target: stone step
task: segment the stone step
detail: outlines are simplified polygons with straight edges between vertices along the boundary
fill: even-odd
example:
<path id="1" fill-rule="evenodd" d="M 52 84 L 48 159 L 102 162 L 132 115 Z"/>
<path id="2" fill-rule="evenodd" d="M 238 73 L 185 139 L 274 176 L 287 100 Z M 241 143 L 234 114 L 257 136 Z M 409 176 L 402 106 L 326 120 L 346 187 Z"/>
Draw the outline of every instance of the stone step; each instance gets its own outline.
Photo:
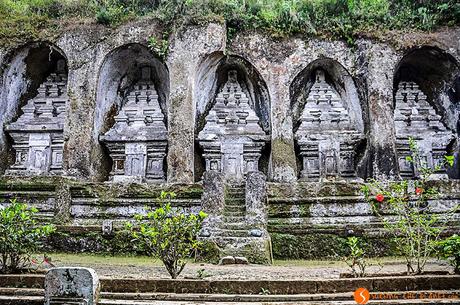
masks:
<path id="1" fill-rule="evenodd" d="M 245 198 L 229 198 L 225 199 L 225 204 L 236 205 L 241 205 L 245 206 L 246 205 Z"/>
<path id="2" fill-rule="evenodd" d="M 289 302 L 291 301 L 283 302 L 250 302 L 242 302 L 238 301 L 232 302 L 214 302 L 190 301 L 192 302 L 184 301 L 151 301 L 145 302 L 139 301 L 125 300 L 119 301 L 102 299 L 99 304 L 102 305 L 356 305 L 356 301 L 341 301 L 337 300 L 331 301 L 309 301 L 305 302 L 301 301 Z M 459 304 L 458 300 L 448 300 L 434 299 L 432 300 L 394 300 L 374 301 L 370 301 L 366 304 L 399 305 L 414 305 L 437 304 Z"/>
<path id="3" fill-rule="evenodd" d="M 222 229 L 221 232 L 220 236 L 225 237 L 246 237 L 250 236 L 249 230 L 236 230 Z"/>
<path id="4" fill-rule="evenodd" d="M 324 293 L 320 292 L 307 294 L 306 293 L 292 294 L 270 294 L 270 291 L 261 289 L 260 294 L 255 291 L 251 294 L 225 293 L 163 293 L 157 292 L 153 293 L 125 292 L 102 292 L 100 305 L 112 305 L 129 304 L 136 305 L 183 304 L 207 304 L 211 305 L 222 304 L 247 304 L 255 305 L 268 304 L 277 304 L 281 305 L 310 304 L 357 304 L 353 299 L 353 292 L 336 292 Z M 372 298 L 367 304 L 406 304 L 410 305 L 421 304 L 459 304 L 459 296 L 460 290 L 434 290 L 412 291 L 376 292 L 371 292 Z M 44 290 L 32 288 L 8 288 L 0 287 L 0 304 L 11 305 L 32 305 L 44 303 Z M 248 291 L 251 290 L 251 286 L 247 286 Z M 328 285 L 328 281 L 321 284 Z M 350 286 L 349 283 L 342 283 L 345 285 Z M 378 299 L 382 296 L 387 299 Z M 338 283 L 330 283 L 335 286 Z"/>
<path id="5" fill-rule="evenodd" d="M 232 222 L 230 223 L 225 223 L 221 225 L 222 229 L 233 230 L 251 230 L 252 228 L 251 226 L 244 222 Z"/>
<path id="6" fill-rule="evenodd" d="M 219 239 L 225 244 L 230 245 L 250 243 L 250 242 L 255 240 L 259 238 L 260 237 L 254 237 L 248 234 L 249 235 L 243 236 L 245 237 L 227 236 L 223 236 Z M 236 256 L 245 256 L 243 255 L 238 255 L 238 253 L 236 253 Z"/>
<path id="7" fill-rule="evenodd" d="M 5 305 L 43 305 L 44 303 L 44 297 L 42 296 L 22 296 L 0 295 L 0 304 Z"/>
<path id="8" fill-rule="evenodd" d="M 237 193 L 233 194 L 226 194 L 225 197 L 225 201 L 232 200 L 245 201 L 245 194 L 243 193 Z"/>
<path id="9" fill-rule="evenodd" d="M 0 295 L 5 295 L 26 296 L 43 296 L 44 294 L 44 290 L 39 288 L 25 288 L 5 287 L 0 287 Z"/>
<path id="10" fill-rule="evenodd" d="M 258 295 L 224 295 L 202 294 L 195 295 L 187 294 L 172 294 L 160 295 L 158 294 L 148 295 L 137 293 L 133 297 L 132 294 L 121 293 L 117 295 L 111 294 L 103 293 L 98 305 L 198 305 L 268 305 L 353 305 L 358 304 L 352 298 L 351 293 L 344 294 L 344 293 L 320 295 L 321 294 L 309 295 L 266 295 L 262 294 Z M 447 299 L 432 298 L 434 299 L 405 299 L 383 300 L 371 300 L 366 304 L 398 305 L 396 304 L 407 305 L 444 304 L 459 304 L 459 299 L 453 298 Z M 0 295 L 0 304 L 5 305 L 42 305 L 44 302 L 44 296 L 22 296 Z"/>
<path id="11" fill-rule="evenodd" d="M 237 223 L 245 221 L 245 216 L 224 216 L 222 220 L 223 220 L 224 223 L 232 224 L 233 223 Z"/>
<path id="12" fill-rule="evenodd" d="M 246 191 L 244 187 L 240 188 L 236 188 L 228 187 L 226 189 L 226 193 L 229 194 L 245 194 Z"/>
<path id="13" fill-rule="evenodd" d="M 229 206 L 224 206 L 223 213 L 228 212 L 245 212 L 246 208 L 245 206 L 233 206 L 227 207 Z"/>
<path id="14" fill-rule="evenodd" d="M 226 191 L 229 192 L 243 192 L 243 194 L 246 190 L 245 187 L 226 187 Z"/>
<path id="15" fill-rule="evenodd" d="M 149 303 L 134 303 L 137 301 L 151 302 L 159 301 L 166 302 L 160 304 L 197 304 L 196 301 L 200 304 L 267 304 L 283 304 L 287 305 L 302 304 L 357 304 L 353 299 L 353 292 L 340 293 L 320 294 L 272 295 L 267 291 L 265 295 L 262 290 L 261 293 L 252 295 L 236 294 L 190 294 L 186 293 L 182 294 L 154 293 L 101 293 L 102 299 L 100 304 L 108 305 L 129 304 L 121 301 L 135 302 L 132 304 L 151 304 Z M 404 298 L 408 292 L 389 292 L 384 294 L 398 299 L 386 300 L 377 300 L 375 297 L 366 304 L 458 304 L 460 300 L 456 299 L 441 298 L 418 300 Z M 438 295 L 445 294 L 455 296 L 456 294 L 451 291 L 429 291 Z M 417 291 L 409 292 L 417 295 Z M 168 303 L 176 301 L 181 303 Z M 109 303 L 112 301 L 117 301 L 114 303 Z M 151 303 L 155 305 L 161 303 Z M 183 303 L 184 302 L 192 302 L 194 303 Z"/>
<path id="16" fill-rule="evenodd" d="M 245 205 L 236 205 L 234 204 L 230 205 L 226 204 L 224 207 L 224 211 L 226 209 L 234 209 L 239 210 L 244 209 L 245 211 L 246 207 Z"/>
<path id="17" fill-rule="evenodd" d="M 223 216 L 226 217 L 234 217 L 241 216 L 241 217 L 245 216 L 245 211 L 225 211 L 224 209 Z"/>
<path id="18" fill-rule="evenodd" d="M 322 294 L 312 295 L 268 295 L 258 294 L 252 295 L 230 294 L 190 294 L 186 293 L 182 294 L 164 293 L 102 293 L 101 295 L 103 299 L 109 300 L 154 300 L 177 301 L 197 301 L 220 302 L 253 302 L 294 301 L 298 301 L 319 300 L 327 298 L 338 300 L 349 300 L 352 294 L 348 293 L 340 293 L 329 295 Z"/>
<path id="19" fill-rule="evenodd" d="M 225 205 L 224 209 L 224 213 L 226 211 L 231 211 L 229 212 L 236 211 L 242 211 L 242 212 L 246 211 L 246 207 L 243 205 L 244 206 L 238 205 Z"/>
<path id="20" fill-rule="evenodd" d="M 240 184 L 234 183 L 230 183 L 225 185 L 227 186 L 225 187 L 232 189 L 245 189 L 245 183 L 238 183 Z"/>

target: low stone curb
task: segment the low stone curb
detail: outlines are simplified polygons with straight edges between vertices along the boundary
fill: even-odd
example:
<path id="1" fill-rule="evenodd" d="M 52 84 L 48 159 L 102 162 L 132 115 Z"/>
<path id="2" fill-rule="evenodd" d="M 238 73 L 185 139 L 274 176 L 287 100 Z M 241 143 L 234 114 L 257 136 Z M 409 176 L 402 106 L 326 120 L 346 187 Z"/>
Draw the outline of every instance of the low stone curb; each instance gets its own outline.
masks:
<path id="1" fill-rule="evenodd" d="M 360 287 L 366 288 L 370 291 L 382 291 L 386 292 L 397 291 L 455 290 L 460 288 L 460 276 L 456 275 L 439 276 L 434 275 L 430 276 L 410 276 L 340 279 L 298 280 L 269 281 L 265 280 L 195 280 L 181 279 L 177 280 L 165 279 L 152 280 L 148 279 L 117 279 L 101 278 L 102 292 L 146 293 L 185 293 L 208 294 L 259 294 L 267 290 L 271 294 L 321 294 L 351 292 Z M 44 275 L 0 275 L 0 287 L 37 288 L 44 288 Z"/>

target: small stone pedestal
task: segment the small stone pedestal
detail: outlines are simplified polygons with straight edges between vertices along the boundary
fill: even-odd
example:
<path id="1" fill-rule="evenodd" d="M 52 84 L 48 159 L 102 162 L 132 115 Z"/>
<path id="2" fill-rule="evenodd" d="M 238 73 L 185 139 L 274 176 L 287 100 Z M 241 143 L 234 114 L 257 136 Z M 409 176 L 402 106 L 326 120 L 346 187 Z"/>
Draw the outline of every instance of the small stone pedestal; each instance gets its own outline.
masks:
<path id="1" fill-rule="evenodd" d="M 45 305 L 96 305 L 98 301 L 100 289 L 100 285 L 98 277 L 96 273 L 93 269 L 76 267 L 72 268 L 63 267 L 61 268 L 53 268 L 48 271 L 45 278 Z"/>

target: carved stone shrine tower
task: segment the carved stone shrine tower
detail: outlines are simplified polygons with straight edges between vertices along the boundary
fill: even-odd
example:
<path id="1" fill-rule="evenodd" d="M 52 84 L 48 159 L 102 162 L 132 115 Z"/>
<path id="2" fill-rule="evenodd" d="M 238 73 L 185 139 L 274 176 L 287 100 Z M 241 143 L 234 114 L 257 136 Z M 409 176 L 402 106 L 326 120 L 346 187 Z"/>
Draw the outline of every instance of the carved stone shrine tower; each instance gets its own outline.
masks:
<path id="1" fill-rule="evenodd" d="M 13 148 L 15 151 L 15 163 L 7 170 L 7 174 L 43 175 L 50 174 L 62 174 L 63 148 L 63 134 L 66 106 L 68 102 L 66 65 L 65 60 L 57 60 L 56 70 L 38 87 L 38 95 L 28 101 L 21 109 L 23 113 L 19 117 L 15 122 L 6 125 L 5 130 L 13 139 Z"/>
<path id="2" fill-rule="evenodd" d="M 226 83 L 215 99 L 215 103 L 206 117 L 206 122 L 205 127 L 198 133 L 198 142 L 203 147 L 204 151 L 203 155 L 206 163 L 206 171 L 216 171 L 224 173 L 227 180 L 232 181 L 242 181 L 247 173 L 253 171 L 258 171 L 259 161 L 261 155 L 261 151 L 269 138 L 262 129 L 259 124 L 259 118 L 249 104 L 249 99 L 243 91 L 237 79 L 237 72 L 232 70 L 228 74 L 228 79 Z"/>
<path id="3" fill-rule="evenodd" d="M 301 179 L 310 180 L 344 178 L 356 178 L 356 149 L 361 140 L 364 138 L 364 134 L 352 120 L 350 116 L 348 107 L 331 85 L 326 82 L 324 71 L 317 69 L 316 76 L 316 80 L 309 94 L 300 119 L 300 124 L 298 129 L 295 134 L 295 138 L 300 149 L 300 154 L 303 166 L 301 173 Z"/>
<path id="4" fill-rule="evenodd" d="M 396 144 L 400 173 L 401 177 L 416 177 L 419 173 L 419 169 L 414 167 L 414 165 L 405 158 L 410 155 L 409 138 L 413 138 L 416 142 L 421 155 L 422 161 L 428 166 L 433 168 L 437 165 L 441 163 L 447 151 L 447 147 L 454 138 L 454 134 L 448 130 L 441 120 L 441 116 L 437 114 L 434 108 L 428 103 L 426 95 L 421 91 L 416 83 L 412 82 L 400 82 L 396 95 L 396 103 L 394 115 L 396 134 Z M 445 176 L 445 168 L 439 168 L 438 175 Z"/>
<path id="5" fill-rule="evenodd" d="M 139 182 L 146 181 L 156 181 L 160 182 L 165 180 L 164 159 L 166 155 L 167 143 L 167 131 L 164 120 L 164 116 L 159 104 L 157 92 L 151 78 L 151 71 L 150 67 L 145 67 L 141 69 L 141 80 L 135 84 L 132 90 L 123 102 L 121 108 L 115 118 L 115 124 L 108 132 L 100 136 L 100 140 L 108 147 L 110 155 L 113 161 L 113 166 L 110 174 L 112 181 L 135 181 Z"/>

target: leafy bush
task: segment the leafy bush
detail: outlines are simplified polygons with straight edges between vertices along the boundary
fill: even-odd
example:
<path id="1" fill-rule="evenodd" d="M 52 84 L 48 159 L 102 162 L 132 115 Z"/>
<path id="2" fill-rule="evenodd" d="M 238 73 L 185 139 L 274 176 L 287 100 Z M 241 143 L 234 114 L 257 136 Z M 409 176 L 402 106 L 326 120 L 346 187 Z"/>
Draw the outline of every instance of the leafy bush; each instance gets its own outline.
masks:
<path id="1" fill-rule="evenodd" d="M 122 21 L 129 13 L 127 9 L 117 1 L 110 0 L 102 1 L 101 5 L 97 6 L 96 15 L 96 21 L 101 24 L 108 25 L 116 24 Z"/>
<path id="2" fill-rule="evenodd" d="M 416 143 L 413 139 L 409 139 L 411 156 L 406 157 L 407 161 L 411 162 L 420 174 L 418 180 L 412 181 L 405 180 L 392 182 L 384 181 L 370 180 L 362 189 L 366 199 L 370 203 L 374 213 L 382 219 L 385 229 L 392 235 L 400 253 L 406 258 L 408 274 L 421 274 L 429 257 L 433 254 L 436 243 L 439 239 L 441 234 L 457 207 L 452 210 L 440 215 L 433 213 L 430 209 L 429 201 L 438 198 L 438 190 L 429 183 L 430 177 L 443 167 L 448 165 L 453 166 L 453 156 L 446 156 L 443 164 L 439 164 L 432 168 L 427 165 L 420 154 Z M 382 213 L 394 216 L 395 220 L 390 220 L 383 216 Z"/>
<path id="3" fill-rule="evenodd" d="M 192 253 L 200 248 L 202 244 L 196 237 L 201 229 L 203 221 L 207 215 L 202 211 L 197 214 L 186 214 L 177 209 L 173 209 L 170 203 L 171 199 L 175 197 L 175 193 L 166 192 L 162 192 L 160 198 L 161 207 L 154 210 L 150 210 L 146 215 L 136 215 L 134 226 L 131 222 L 126 224 L 127 228 L 131 230 L 134 238 L 134 242 L 139 242 L 147 254 L 160 258 L 171 277 L 174 279 L 182 272 L 186 264 L 186 260 Z"/>
<path id="4" fill-rule="evenodd" d="M 148 39 L 148 45 L 149 49 L 157 55 L 164 61 L 166 57 L 168 52 L 169 45 L 169 41 L 166 39 L 158 40 L 153 36 Z"/>
<path id="5" fill-rule="evenodd" d="M 354 277 L 364 277 L 367 264 L 365 257 L 366 253 L 363 247 L 362 242 L 359 238 L 352 236 L 354 237 L 348 237 L 347 241 L 347 245 L 349 250 L 349 255 L 343 259 L 349 267 Z"/>
<path id="6" fill-rule="evenodd" d="M 454 271 L 456 274 L 460 274 L 460 236 L 456 234 L 450 237 L 445 239 L 438 242 L 437 247 L 437 252 L 439 257 L 443 259 L 448 261 L 454 267 Z"/>
<path id="7" fill-rule="evenodd" d="M 1 266 L 0 273 L 6 273 L 15 272 L 22 268 L 30 267 L 30 255 L 36 252 L 40 249 L 42 239 L 54 232 L 55 228 L 51 225 L 38 225 L 35 219 L 35 214 L 37 213 L 37 209 L 18 202 L 16 200 L 12 200 L 10 205 L 0 210 L 0 262 Z"/>

